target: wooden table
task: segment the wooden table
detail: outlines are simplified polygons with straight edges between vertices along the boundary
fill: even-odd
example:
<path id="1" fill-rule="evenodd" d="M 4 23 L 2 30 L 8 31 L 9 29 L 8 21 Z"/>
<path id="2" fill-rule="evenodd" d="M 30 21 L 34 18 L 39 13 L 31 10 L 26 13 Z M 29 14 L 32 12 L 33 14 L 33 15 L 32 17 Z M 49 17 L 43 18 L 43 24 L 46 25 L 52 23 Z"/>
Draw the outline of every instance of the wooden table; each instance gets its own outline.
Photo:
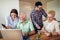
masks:
<path id="1" fill-rule="evenodd" d="M 0 39 L 0 40 L 4 40 L 2 39 Z"/>
<path id="2" fill-rule="evenodd" d="M 42 35 L 40 39 L 41 40 L 60 40 L 60 36 L 56 36 L 48 37 L 44 35 Z M 37 34 L 33 35 L 29 38 L 31 38 L 31 40 L 36 40 L 36 35 Z M 4 40 L 2 39 L 0 39 L 0 40 Z"/>
<path id="3" fill-rule="evenodd" d="M 48 37 L 45 35 L 41 35 L 41 36 L 40 40 L 60 40 L 60 36 L 54 36 Z M 36 35 L 37 34 L 33 35 L 29 38 L 31 38 L 31 40 L 36 40 Z"/>

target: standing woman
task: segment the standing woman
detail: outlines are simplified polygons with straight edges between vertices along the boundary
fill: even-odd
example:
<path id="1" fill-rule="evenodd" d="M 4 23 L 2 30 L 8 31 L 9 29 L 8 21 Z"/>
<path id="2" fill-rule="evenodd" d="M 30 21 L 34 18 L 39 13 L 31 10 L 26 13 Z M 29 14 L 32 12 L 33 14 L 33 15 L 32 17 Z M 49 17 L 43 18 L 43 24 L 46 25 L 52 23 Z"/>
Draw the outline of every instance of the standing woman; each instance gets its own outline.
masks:
<path id="1" fill-rule="evenodd" d="M 16 9 L 12 9 L 9 16 L 6 17 L 6 25 L 7 29 L 15 29 L 18 22 L 18 11 Z"/>

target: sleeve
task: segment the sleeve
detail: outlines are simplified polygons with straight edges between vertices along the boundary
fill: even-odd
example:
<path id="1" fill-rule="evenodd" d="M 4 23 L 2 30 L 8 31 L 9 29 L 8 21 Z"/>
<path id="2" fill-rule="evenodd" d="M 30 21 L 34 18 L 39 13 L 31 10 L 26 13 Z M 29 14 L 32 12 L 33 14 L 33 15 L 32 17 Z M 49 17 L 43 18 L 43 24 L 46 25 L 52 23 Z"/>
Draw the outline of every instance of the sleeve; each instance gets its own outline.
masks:
<path id="1" fill-rule="evenodd" d="M 35 26 L 37 24 L 35 20 L 35 18 L 32 12 L 30 16 L 32 21 L 32 22 Z"/>
<path id="2" fill-rule="evenodd" d="M 47 19 L 47 14 L 44 9 L 40 10 L 42 11 L 42 15 L 44 15 Z"/>
<path id="3" fill-rule="evenodd" d="M 59 27 L 59 23 L 57 21 L 55 24 L 55 31 L 59 33 L 59 29 L 60 31 Z"/>
<path id="4" fill-rule="evenodd" d="M 40 31 L 47 33 L 45 32 L 49 32 L 46 30 L 46 27 L 47 21 L 43 22 L 43 25 L 44 23 L 42 30 Z"/>
<path id="5" fill-rule="evenodd" d="M 9 26 L 9 21 L 8 17 L 5 17 L 6 26 Z"/>
<path id="6" fill-rule="evenodd" d="M 30 31 L 33 31 L 34 29 L 32 22 L 30 21 L 29 23 L 30 27 Z"/>
<path id="7" fill-rule="evenodd" d="M 19 27 L 19 23 L 18 21 L 16 29 L 17 29 L 21 28 Z"/>

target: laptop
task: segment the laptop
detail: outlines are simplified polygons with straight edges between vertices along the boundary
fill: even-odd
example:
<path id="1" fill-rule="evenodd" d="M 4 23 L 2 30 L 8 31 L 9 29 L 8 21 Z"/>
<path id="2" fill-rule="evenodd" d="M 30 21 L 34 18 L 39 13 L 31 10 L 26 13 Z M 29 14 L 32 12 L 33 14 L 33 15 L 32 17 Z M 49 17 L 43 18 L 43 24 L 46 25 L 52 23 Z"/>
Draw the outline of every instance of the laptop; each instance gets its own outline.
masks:
<path id="1" fill-rule="evenodd" d="M 1 30 L 1 35 L 2 33 L 3 40 L 23 40 L 22 34 L 21 30 L 13 29 L 4 29 L 6 30 Z"/>

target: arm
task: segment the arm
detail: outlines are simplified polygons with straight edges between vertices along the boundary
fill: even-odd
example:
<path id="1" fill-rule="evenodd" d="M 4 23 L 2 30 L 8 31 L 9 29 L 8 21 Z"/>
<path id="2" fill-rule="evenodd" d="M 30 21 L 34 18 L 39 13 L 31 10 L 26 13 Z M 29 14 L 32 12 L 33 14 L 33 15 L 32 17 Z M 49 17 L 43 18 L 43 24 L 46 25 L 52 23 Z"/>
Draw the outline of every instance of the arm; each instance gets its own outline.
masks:
<path id="1" fill-rule="evenodd" d="M 30 22 L 30 29 L 29 36 L 33 35 L 34 34 L 35 34 L 34 28 L 32 22 Z"/>
<path id="2" fill-rule="evenodd" d="M 30 16 L 32 21 L 35 26 L 37 25 L 35 24 L 37 24 L 35 20 L 35 17 L 32 12 Z"/>
<path id="3" fill-rule="evenodd" d="M 9 25 L 9 21 L 7 16 L 5 19 L 6 25 L 7 27 Z"/>
<path id="4" fill-rule="evenodd" d="M 16 29 L 17 29 L 21 28 L 19 27 L 19 23 L 18 21 Z"/>
<path id="5" fill-rule="evenodd" d="M 7 29 L 10 29 L 9 22 L 9 16 L 8 16 L 5 18 L 6 24 Z"/>
<path id="6" fill-rule="evenodd" d="M 33 30 L 27 35 L 31 36 L 35 34 L 35 31 Z"/>
<path id="7" fill-rule="evenodd" d="M 41 31 L 41 33 L 42 35 L 51 36 L 51 33 L 46 31 L 44 26 Z"/>
<path id="8" fill-rule="evenodd" d="M 43 26 L 42 31 L 41 29 L 41 34 L 45 34 L 46 33 L 45 26 L 46 22 L 43 22 L 44 25 Z"/>
<path id="9" fill-rule="evenodd" d="M 44 9 L 40 10 L 42 11 L 42 15 L 44 15 L 47 19 L 47 14 Z"/>
<path id="10" fill-rule="evenodd" d="M 23 36 L 27 37 L 32 35 L 35 34 L 34 28 L 32 22 L 29 22 L 29 32 L 23 32 Z"/>
<path id="11" fill-rule="evenodd" d="M 59 23 L 57 21 L 55 24 L 55 32 L 51 33 L 54 35 L 58 35 L 59 33 Z"/>
<path id="12" fill-rule="evenodd" d="M 40 29 L 40 26 L 36 23 L 35 18 L 35 17 L 32 12 L 30 16 L 31 16 L 32 23 L 38 28 L 36 29 Z"/>

